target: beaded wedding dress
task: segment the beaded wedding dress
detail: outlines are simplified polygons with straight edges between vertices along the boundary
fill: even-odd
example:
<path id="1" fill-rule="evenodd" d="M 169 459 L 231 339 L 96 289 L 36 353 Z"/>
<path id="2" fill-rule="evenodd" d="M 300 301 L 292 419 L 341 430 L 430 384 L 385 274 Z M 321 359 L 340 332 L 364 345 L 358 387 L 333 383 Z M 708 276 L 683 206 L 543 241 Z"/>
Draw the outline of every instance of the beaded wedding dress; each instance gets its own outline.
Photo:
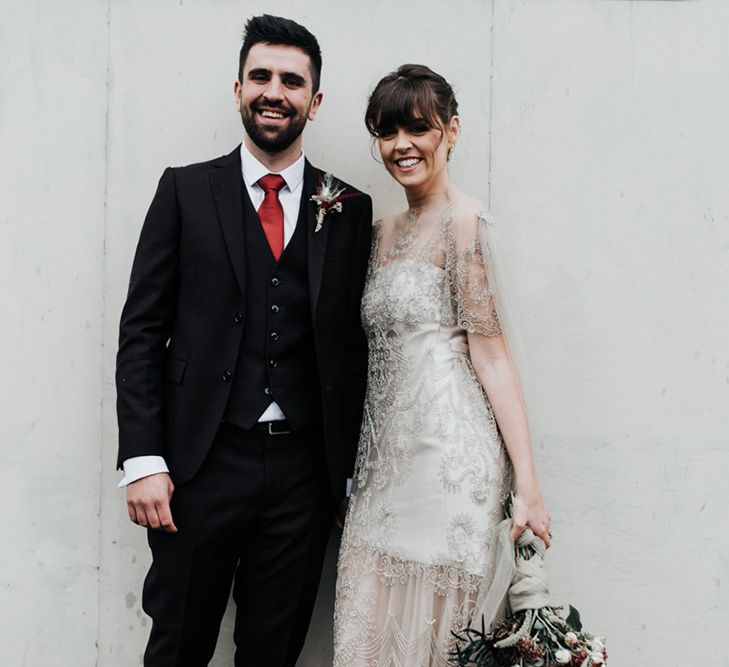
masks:
<path id="1" fill-rule="evenodd" d="M 369 347 L 368 386 L 354 482 L 340 549 L 334 623 L 334 667 L 428 667 L 445 664 L 454 641 L 450 631 L 463 628 L 470 621 L 479 589 L 488 585 L 496 526 L 502 518 L 502 504 L 509 491 L 509 462 L 490 406 L 470 361 L 467 333 L 494 337 L 502 332 L 486 274 L 482 233 L 486 218 L 468 201 L 452 201 L 443 211 L 427 220 L 411 217 L 375 222 L 372 251 L 361 311 Z"/>

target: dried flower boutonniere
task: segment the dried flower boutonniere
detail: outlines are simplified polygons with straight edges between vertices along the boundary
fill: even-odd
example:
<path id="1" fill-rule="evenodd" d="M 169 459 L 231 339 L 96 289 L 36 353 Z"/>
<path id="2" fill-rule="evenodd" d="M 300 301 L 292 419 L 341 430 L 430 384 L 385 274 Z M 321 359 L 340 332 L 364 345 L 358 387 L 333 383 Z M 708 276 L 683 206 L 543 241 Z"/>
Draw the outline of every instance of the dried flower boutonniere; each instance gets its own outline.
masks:
<path id="1" fill-rule="evenodd" d="M 315 202 L 318 206 L 317 211 L 315 233 L 321 230 L 325 217 L 332 212 L 341 212 L 343 207 L 341 200 L 347 195 L 343 195 L 345 188 L 342 184 L 335 180 L 331 173 L 324 173 L 320 181 L 317 192 L 311 196 L 311 201 Z"/>

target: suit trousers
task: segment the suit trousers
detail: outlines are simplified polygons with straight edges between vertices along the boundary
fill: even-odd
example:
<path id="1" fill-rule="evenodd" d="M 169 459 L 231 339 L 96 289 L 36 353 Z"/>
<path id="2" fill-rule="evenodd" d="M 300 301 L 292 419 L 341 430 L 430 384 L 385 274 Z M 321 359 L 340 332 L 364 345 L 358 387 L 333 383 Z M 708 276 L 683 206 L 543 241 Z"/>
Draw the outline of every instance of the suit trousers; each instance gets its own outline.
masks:
<path id="1" fill-rule="evenodd" d="M 223 422 L 203 465 L 191 481 L 175 489 L 170 506 L 178 531 L 175 535 L 149 529 L 148 538 L 154 559 L 144 584 L 143 605 L 153 624 L 144 659 L 146 667 L 200 667 L 208 664 L 213 655 L 221 622 L 231 590 L 236 604 L 235 634 L 235 667 L 293 667 L 304 643 L 316 597 L 327 541 L 333 524 L 334 508 L 327 477 L 321 425 L 286 434 L 272 435 L 258 426 L 248 431 Z"/>

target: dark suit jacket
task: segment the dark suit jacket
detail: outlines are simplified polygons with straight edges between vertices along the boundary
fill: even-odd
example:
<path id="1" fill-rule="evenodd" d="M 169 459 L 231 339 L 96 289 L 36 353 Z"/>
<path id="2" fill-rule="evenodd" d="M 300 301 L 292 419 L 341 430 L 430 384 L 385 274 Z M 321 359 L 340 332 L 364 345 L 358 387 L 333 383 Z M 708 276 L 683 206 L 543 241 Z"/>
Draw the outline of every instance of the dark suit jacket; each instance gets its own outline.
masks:
<path id="1" fill-rule="evenodd" d="M 243 218 L 243 185 L 239 148 L 228 155 L 209 162 L 165 170 L 145 220 L 133 264 L 127 300 L 122 313 L 116 378 L 119 431 L 119 467 L 126 458 L 143 455 L 160 455 L 166 458 L 175 484 L 183 484 L 194 476 L 209 450 L 222 417 L 232 384 L 223 380 L 223 371 L 235 372 L 243 325 L 245 282 Z M 345 492 L 345 478 L 352 473 L 361 418 L 367 366 L 366 340 L 360 324 L 359 308 L 370 247 L 372 208 L 370 197 L 347 185 L 342 212 L 328 214 L 320 231 L 315 233 L 316 204 L 311 201 L 322 173 L 306 161 L 302 206 L 306 206 L 308 282 L 321 389 L 326 455 L 333 496 L 338 501 Z"/>

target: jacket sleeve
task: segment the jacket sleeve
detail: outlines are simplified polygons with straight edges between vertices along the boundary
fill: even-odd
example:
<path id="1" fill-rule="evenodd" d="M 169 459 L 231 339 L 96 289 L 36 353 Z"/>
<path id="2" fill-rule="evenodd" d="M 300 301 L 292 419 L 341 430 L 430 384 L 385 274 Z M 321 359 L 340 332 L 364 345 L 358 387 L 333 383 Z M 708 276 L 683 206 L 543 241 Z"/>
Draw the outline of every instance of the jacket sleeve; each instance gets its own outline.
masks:
<path id="1" fill-rule="evenodd" d="M 356 236 L 352 266 L 352 274 L 349 311 L 349 339 L 346 413 L 348 418 L 348 448 L 346 460 L 347 476 L 351 478 L 354 472 L 354 467 L 361 426 L 366 386 L 368 353 L 366 337 L 361 323 L 360 307 L 371 247 L 372 225 L 372 202 L 370 196 L 366 196 L 366 201 L 359 222 Z"/>
<path id="2" fill-rule="evenodd" d="M 144 222 L 134 259 L 126 302 L 121 315 L 119 345 L 116 368 L 117 408 L 119 431 L 119 449 L 117 467 L 121 467 L 124 460 L 135 456 L 152 455 L 164 456 L 163 415 L 164 404 L 166 347 L 171 336 L 177 303 L 179 264 L 180 218 L 177 204 L 174 169 L 169 168 L 164 171 Z"/>

